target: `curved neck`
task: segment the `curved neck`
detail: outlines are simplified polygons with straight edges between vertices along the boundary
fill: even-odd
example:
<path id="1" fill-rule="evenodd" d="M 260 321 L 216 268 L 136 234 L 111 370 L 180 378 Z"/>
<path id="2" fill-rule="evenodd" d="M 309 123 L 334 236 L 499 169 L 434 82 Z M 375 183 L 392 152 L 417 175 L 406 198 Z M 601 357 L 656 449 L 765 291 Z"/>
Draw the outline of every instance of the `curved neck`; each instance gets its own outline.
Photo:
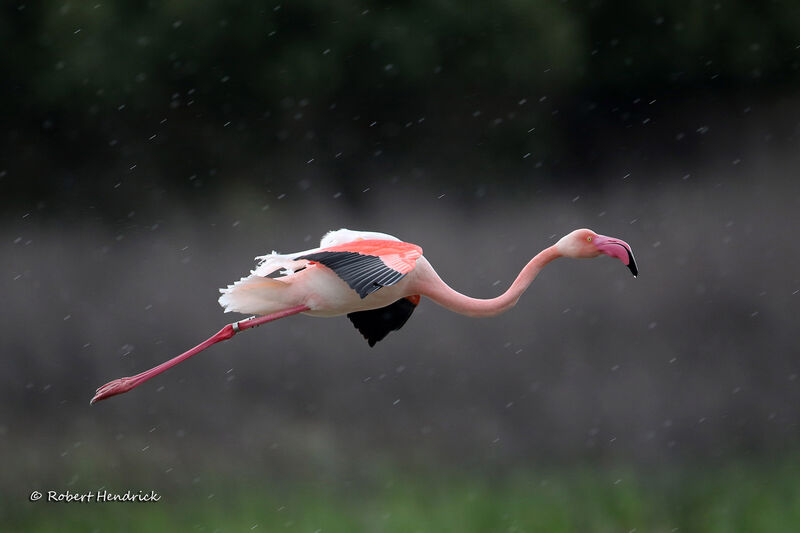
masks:
<path id="1" fill-rule="evenodd" d="M 477 299 L 466 296 L 452 289 L 434 273 L 431 283 L 427 283 L 422 293 L 438 304 L 448 309 L 461 314 L 474 317 L 483 317 L 494 316 L 504 312 L 514 306 L 520 297 L 533 281 L 543 267 L 561 255 L 554 245 L 543 250 L 528 262 L 507 291 L 498 297 L 490 299 Z"/>

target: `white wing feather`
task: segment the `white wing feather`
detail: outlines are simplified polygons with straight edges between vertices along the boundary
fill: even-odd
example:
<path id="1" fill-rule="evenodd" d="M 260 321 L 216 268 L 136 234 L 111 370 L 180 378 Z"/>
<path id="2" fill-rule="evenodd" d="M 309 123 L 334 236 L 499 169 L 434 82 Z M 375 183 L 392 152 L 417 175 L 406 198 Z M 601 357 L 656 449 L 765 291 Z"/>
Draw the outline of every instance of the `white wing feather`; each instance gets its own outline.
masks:
<path id="1" fill-rule="evenodd" d="M 259 262 L 249 275 L 244 277 L 225 288 L 219 289 L 222 294 L 218 302 L 224 307 L 225 311 L 256 312 L 249 301 L 245 302 L 243 298 L 247 296 L 251 298 L 255 295 L 245 289 L 257 283 L 259 278 L 267 277 L 279 270 L 281 275 L 287 276 L 306 266 L 309 261 L 295 258 L 316 252 L 322 249 L 359 240 L 369 240 L 374 239 L 400 241 L 395 237 L 384 233 L 350 230 L 345 228 L 328 232 L 321 238 L 320 247 L 289 254 L 280 254 L 274 251 L 269 254 L 255 257 Z"/>
<path id="2" fill-rule="evenodd" d="M 358 240 L 385 240 L 400 241 L 396 237 L 383 233 L 377 232 L 359 231 L 342 228 L 334 231 L 330 231 L 323 236 L 320 243 L 320 247 L 323 248 L 339 245 Z"/>
<path id="3" fill-rule="evenodd" d="M 387 240 L 400 241 L 396 237 L 383 233 L 378 232 L 358 231 L 343 228 L 338 230 L 330 231 L 321 238 L 320 247 L 290 254 L 279 254 L 274 251 L 270 254 L 255 257 L 259 263 L 250 274 L 260 276 L 268 276 L 281 268 L 281 275 L 290 275 L 307 264 L 307 260 L 296 260 L 295 258 L 314 253 L 322 249 L 359 240 Z"/>

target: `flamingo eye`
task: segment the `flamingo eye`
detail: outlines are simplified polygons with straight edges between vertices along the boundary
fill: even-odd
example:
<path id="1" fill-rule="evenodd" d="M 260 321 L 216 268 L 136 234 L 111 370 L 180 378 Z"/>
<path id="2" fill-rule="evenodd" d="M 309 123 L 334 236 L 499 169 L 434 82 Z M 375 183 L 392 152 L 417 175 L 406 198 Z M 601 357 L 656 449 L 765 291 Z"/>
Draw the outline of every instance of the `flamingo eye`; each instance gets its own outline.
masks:
<path id="1" fill-rule="evenodd" d="M 590 236 L 588 236 L 586 240 L 588 241 L 586 242 L 590 242 L 592 241 L 592 237 Z"/>

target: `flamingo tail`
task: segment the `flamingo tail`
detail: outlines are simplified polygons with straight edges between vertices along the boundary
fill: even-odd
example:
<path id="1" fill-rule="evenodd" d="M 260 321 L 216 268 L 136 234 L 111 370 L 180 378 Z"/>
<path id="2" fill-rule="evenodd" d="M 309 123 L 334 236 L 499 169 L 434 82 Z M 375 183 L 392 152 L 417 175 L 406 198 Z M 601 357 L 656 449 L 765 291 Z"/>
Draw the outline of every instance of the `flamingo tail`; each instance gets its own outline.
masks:
<path id="1" fill-rule="evenodd" d="M 218 300 L 225 312 L 235 312 L 260 315 L 267 314 L 286 307 L 286 293 L 289 287 L 287 283 L 273 278 L 263 277 L 254 274 L 243 278 L 226 288 L 220 289 L 221 295 Z"/>

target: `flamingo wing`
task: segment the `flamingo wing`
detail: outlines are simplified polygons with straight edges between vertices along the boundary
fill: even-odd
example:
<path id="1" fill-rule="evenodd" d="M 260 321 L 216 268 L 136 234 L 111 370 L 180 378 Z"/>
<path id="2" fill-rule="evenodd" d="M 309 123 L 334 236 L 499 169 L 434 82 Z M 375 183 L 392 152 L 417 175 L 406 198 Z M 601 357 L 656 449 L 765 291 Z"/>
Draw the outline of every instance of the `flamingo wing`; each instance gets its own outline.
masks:
<path id="1" fill-rule="evenodd" d="M 398 330 L 407 322 L 420 300 L 419 294 L 400 299 L 385 307 L 371 310 L 349 313 L 347 316 L 372 347 L 379 341 L 386 337 L 390 332 Z"/>
<path id="2" fill-rule="evenodd" d="M 399 241 L 369 239 L 355 241 L 325 248 L 295 258 L 297 259 L 317 262 L 331 269 L 363 298 L 383 287 L 393 285 L 414 269 L 417 260 L 422 254 L 422 249 L 416 245 Z"/>

